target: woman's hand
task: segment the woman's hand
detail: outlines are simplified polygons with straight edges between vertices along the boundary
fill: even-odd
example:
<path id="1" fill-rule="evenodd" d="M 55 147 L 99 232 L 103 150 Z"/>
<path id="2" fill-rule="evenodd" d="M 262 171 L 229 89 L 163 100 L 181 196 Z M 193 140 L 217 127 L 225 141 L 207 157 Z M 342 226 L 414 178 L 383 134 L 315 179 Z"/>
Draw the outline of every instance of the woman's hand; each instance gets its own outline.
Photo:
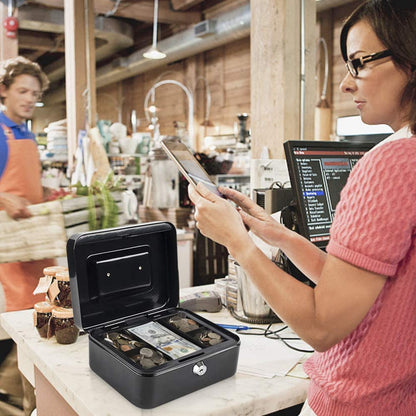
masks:
<path id="1" fill-rule="evenodd" d="M 29 201 L 26 199 L 13 194 L 7 193 L 0 193 L 0 208 L 4 209 L 9 216 L 14 219 L 24 218 L 28 218 L 32 216 L 31 212 L 27 208 L 28 205 L 30 205 Z"/>
<path id="2" fill-rule="evenodd" d="M 219 190 L 226 198 L 234 202 L 238 206 L 241 218 L 246 226 L 257 236 L 270 245 L 280 247 L 282 244 L 284 237 L 287 235 L 288 231 L 285 227 L 269 215 L 258 205 L 247 196 L 230 188 L 222 187 Z"/>
<path id="3" fill-rule="evenodd" d="M 218 243 L 227 247 L 231 253 L 234 250 L 254 244 L 249 236 L 239 213 L 233 205 L 229 201 L 214 194 L 200 183 L 196 188 L 192 185 L 188 185 L 188 193 L 191 200 L 195 205 L 195 216 L 196 224 L 202 234 Z"/>

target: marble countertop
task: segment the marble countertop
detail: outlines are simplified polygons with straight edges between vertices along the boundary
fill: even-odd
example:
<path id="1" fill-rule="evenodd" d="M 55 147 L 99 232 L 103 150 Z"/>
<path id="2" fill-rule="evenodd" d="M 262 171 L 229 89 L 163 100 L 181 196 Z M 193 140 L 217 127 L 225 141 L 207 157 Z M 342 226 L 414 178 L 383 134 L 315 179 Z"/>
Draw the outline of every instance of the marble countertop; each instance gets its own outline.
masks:
<path id="1" fill-rule="evenodd" d="M 31 382 L 33 365 L 37 367 L 60 394 L 80 416 L 114 415 L 145 415 L 182 416 L 187 415 L 210 416 L 237 415 L 235 416 L 262 415 L 298 404 L 305 400 L 308 386 L 308 380 L 291 376 L 266 378 L 238 373 L 234 376 L 150 410 L 140 409 L 132 404 L 91 370 L 88 363 L 88 335 L 81 335 L 76 343 L 68 345 L 57 344 L 54 338 L 49 340 L 41 339 L 33 325 L 32 309 L 23 311 L 1 314 L 1 324 L 18 345 L 19 355 L 19 367 Z M 224 308 L 222 312 L 211 314 L 200 314 L 214 322 L 234 324 L 238 323 Z M 27 362 L 21 365 L 20 360 Z"/>

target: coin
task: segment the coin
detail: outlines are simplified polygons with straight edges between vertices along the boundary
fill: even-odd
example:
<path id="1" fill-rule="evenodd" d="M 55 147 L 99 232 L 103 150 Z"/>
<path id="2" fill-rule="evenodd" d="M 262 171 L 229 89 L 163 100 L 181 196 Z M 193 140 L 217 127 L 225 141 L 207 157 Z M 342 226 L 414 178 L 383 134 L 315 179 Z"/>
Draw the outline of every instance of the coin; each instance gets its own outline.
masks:
<path id="1" fill-rule="evenodd" d="M 113 342 L 108 336 L 108 335 L 104 338 L 104 342 L 105 341 L 112 344 L 113 346 Z"/>
<path id="2" fill-rule="evenodd" d="M 119 338 L 124 340 L 131 341 L 132 339 L 133 338 L 128 335 L 123 333 L 120 333 L 119 336 Z"/>
<path id="3" fill-rule="evenodd" d="M 107 337 L 111 340 L 113 341 L 117 339 L 119 337 L 119 333 L 113 332 L 109 333 L 107 333 L 106 336 Z"/>
<path id="4" fill-rule="evenodd" d="M 190 332 L 199 328 L 199 326 L 193 319 L 187 318 L 185 312 L 181 312 L 169 319 L 169 323 L 180 331 L 185 333 Z"/>
<path id="5" fill-rule="evenodd" d="M 143 368 L 148 369 L 155 367 L 157 365 L 149 358 L 143 358 L 140 360 L 140 364 Z"/>
<path id="6" fill-rule="evenodd" d="M 208 345 L 215 345 L 223 341 L 222 337 L 218 334 L 214 332 L 207 329 L 208 330 L 203 330 L 199 335 L 199 339 L 203 344 Z"/>
<path id="7" fill-rule="evenodd" d="M 123 344 L 125 345 L 121 345 L 120 348 L 121 351 L 126 352 L 132 350 L 133 347 L 129 344 Z"/>
<path id="8" fill-rule="evenodd" d="M 159 365 L 165 363 L 166 361 L 166 360 L 160 352 L 156 352 L 154 356 L 155 357 L 152 357 L 154 363 Z"/>
<path id="9" fill-rule="evenodd" d="M 136 348 L 141 348 L 145 346 L 146 344 L 144 342 L 136 341 L 131 341 L 130 344 L 134 346 Z"/>
<path id="10" fill-rule="evenodd" d="M 144 347 L 139 350 L 141 356 L 147 358 L 151 358 L 153 356 L 154 352 L 154 351 L 149 348 L 145 347 Z"/>

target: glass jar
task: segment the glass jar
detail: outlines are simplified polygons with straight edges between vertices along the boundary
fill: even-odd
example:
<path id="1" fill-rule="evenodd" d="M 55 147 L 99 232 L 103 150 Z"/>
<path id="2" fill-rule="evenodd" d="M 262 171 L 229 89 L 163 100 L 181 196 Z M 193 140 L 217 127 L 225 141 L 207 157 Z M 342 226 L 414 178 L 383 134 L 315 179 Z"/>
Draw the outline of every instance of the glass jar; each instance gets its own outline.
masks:
<path id="1" fill-rule="evenodd" d="M 72 308 L 71 294 L 69 278 L 69 274 L 67 270 L 63 270 L 65 271 L 60 271 L 56 272 L 55 278 L 58 286 L 59 292 L 54 300 L 54 304 L 61 307 L 66 308 Z"/>
<path id="2" fill-rule="evenodd" d="M 79 334 L 79 329 L 75 325 L 73 315 L 73 308 L 68 308 L 57 307 L 52 310 L 52 316 L 51 325 L 56 338 L 57 342 L 61 344 L 70 344 L 76 342 Z"/>
<path id="3" fill-rule="evenodd" d="M 61 266 L 50 266 L 43 269 L 44 277 L 40 280 L 44 279 L 47 280 L 43 283 L 46 285 L 44 290 L 47 296 L 47 300 L 52 303 L 56 305 L 55 299 L 59 291 L 58 286 L 56 279 L 56 274 L 58 273 L 68 271 L 67 267 Z"/>
<path id="4" fill-rule="evenodd" d="M 39 334 L 43 338 L 48 338 L 48 330 L 49 324 L 52 314 L 53 305 L 46 301 L 35 303 L 33 315 L 34 319 L 34 324 Z"/>

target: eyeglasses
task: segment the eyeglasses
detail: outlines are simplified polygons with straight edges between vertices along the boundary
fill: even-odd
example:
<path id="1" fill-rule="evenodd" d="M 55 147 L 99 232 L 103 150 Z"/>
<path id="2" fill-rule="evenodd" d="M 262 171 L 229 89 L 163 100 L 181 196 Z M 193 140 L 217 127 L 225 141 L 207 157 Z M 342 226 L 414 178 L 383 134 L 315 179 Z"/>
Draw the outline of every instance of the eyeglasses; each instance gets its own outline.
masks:
<path id="1" fill-rule="evenodd" d="M 385 50 L 383 51 L 364 56 L 355 59 L 349 60 L 346 61 L 346 66 L 349 72 L 352 76 L 353 77 L 357 77 L 358 75 L 358 70 L 363 67 L 366 63 L 384 58 L 385 57 L 391 56 L 392 54 L 390 50 Z"/>

